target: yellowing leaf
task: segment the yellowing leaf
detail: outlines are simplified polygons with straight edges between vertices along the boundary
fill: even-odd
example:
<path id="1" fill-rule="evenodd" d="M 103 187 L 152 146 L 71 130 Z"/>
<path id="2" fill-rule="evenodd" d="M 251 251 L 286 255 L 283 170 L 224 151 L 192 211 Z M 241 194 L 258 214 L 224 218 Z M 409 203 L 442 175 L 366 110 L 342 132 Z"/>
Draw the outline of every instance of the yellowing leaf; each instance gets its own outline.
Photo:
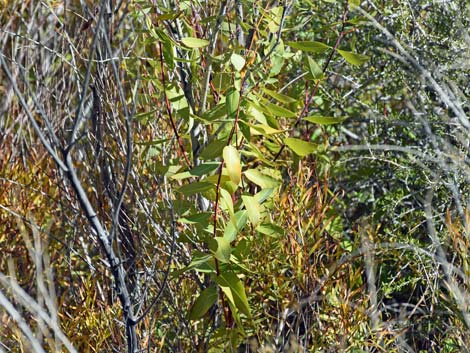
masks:
<path id="1" fill-rule="evenodd" d="M 223 156 L 227 170 L 227 172 L 232 182 L 234 182 L 237 186 L 240 182 L 241 176 L 241 168 L 239 152 L 235 147 L 231 146 L 226 146 L 223 150 Z"/>
<path id="2" fill-rule="evenodd" d="M 263 174 L 259 171 L 255 169 L 249 169 L 244 172 L 244 174 L 248 179 L 249 180 L 264 189 L 267 188 L 274 188 L 278 186 L 280 182 L 277 180 L 269 176 Z"/>
<path id="3" fill-rule="evenodd" d="M 268 125 L 260 124 L 255 125 L 247 124 L 250 127 L 256 131 L 252 131 L 252 134 L 255 135 L 268 135 L 281 133 L 284 131 L 282 130 L 274 129 Z"/>
<path id="4" fill-rule="evenodd" d="M 308 116 L 310 117 L 305 117 L 304 120 L 314 123 L 322 125 L 330 125 L 340 123 L 344 121 L 346 119 L 344 118 L 340 118 L 321 116 Z"/>
<path id="5" fill-rule="evenodd" d="M 368 61 L 370 58 L 369 56 L 361 54 L 358 54 L 351 52 L 337 49 L 337 51 L 348 63 L 352 65 L 357 66 L 361 65 Z"/>
<path id="6" fill-rule="evenodd" d="M 302 157 L 314 152 L 316 150 L 316 146 L 313 143 L 305 141 L 300 139 L 294 138 L 286 138 L 284 142 L 291 150 L 299 156 Z"/>
<path id="7" fill-rule="evenodd" d="M 182 38 L 181 41 L 186 47 L 191 48 L 200 48 L 209 45 L 209 41 L 207 41 L 207 40 L 194 37 L 185 37 L 187 38 Z"/>

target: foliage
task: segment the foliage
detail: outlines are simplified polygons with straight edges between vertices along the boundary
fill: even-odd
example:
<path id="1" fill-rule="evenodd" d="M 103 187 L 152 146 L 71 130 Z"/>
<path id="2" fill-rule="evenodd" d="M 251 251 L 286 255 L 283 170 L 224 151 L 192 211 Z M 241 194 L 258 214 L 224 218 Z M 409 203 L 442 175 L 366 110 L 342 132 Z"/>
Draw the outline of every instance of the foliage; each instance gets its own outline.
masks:
<path id="1" fill-rule="evenodd" d="M 468 311 L 468 130 L 465 106 L 467 72 L 451 62 L 469 47 L 464 5 L 452 2 L 449 6 L 417 1 L 408 4 L 392 1 L 378 5 L 349 1 L 260 2 L 246 1 L 157 1 L 89 1 L 8 2 L 0 18 L 0 149 L 0 244 L 6 255 L 0 258 L 0 272 L 10 279 L 1 282 L 0 294 L 25 310 L 22 320 L 3 302 L 1 341 L 12 351 L 72 350 L 63 336 L 80 352 L 127 351 L 221 352 L 232 351 L 456 351 L 467 345 Z M 15 282 L 37 301 L 37 307 L 15 302 Z M 52 316 L 60 327 L 36 318 L 39 314 Z"/>

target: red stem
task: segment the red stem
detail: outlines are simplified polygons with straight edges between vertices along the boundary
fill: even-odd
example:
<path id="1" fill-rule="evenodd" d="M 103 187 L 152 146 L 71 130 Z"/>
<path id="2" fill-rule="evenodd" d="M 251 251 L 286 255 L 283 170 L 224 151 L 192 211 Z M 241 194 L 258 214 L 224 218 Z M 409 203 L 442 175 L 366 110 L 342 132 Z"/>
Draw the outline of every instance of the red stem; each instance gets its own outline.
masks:
<path id="1" fill-rule="evenodd" d="M 342 18 L 342 24 L 340 33 L 333 48 L 324 65 L 322 72 L 325 74 L 327 69 L 330 64 L 333 57 L 338 47 L 345 35 L 352 30 L 346 31 L 344 30 L 346 23 L 347 17 L 349 10 L 348 4 L 346 6 Z M 296 128 L 308 111 L 309 106 L 313 98 L 316 94 L 318 90 L 321 80 L 317 80 L 316 84 L 308 96 L 305 105 L 295 123 L 292 130 Z M 276 161 L 287 145 L 283 144 L 278 152 L 274 158 L 274 161 Z"/>

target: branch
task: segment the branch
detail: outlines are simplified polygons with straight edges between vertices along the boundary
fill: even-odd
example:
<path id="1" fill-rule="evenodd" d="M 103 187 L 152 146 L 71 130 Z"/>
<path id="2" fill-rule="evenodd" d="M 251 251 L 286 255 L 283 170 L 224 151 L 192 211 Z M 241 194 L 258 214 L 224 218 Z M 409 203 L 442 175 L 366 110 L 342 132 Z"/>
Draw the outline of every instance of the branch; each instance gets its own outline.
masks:
<path id="1" fill-rule="evenodd" d="M 0 51 L 0 63 L 9 80 L 12 85 L 14 91 L 18 98 L 20 104 L 24 110 L 40 139 L 43 145 L 52 157 L 56 163 L 62 171 L 67 172 L 67 167 L 47 140 L 42 131 L 40 127 L 33 116 L 25 100 L 16 83 L 16 81 L 6 63 L 4 59 L 4 55 L 2 51 Z"/>

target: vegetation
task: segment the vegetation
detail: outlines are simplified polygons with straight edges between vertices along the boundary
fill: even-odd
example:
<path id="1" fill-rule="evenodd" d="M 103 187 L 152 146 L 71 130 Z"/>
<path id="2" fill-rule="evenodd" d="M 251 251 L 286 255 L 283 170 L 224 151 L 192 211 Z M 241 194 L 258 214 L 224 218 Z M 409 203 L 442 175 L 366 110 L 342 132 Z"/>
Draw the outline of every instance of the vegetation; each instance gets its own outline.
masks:
<path id="1" fill-rule="evenodd" d="M 0 229 L 0 352 L 459 352 L 468 350 L 470 319 L 469 205 L 470 195 L 468 56 L 470 38 L 467 2 L 391 1 L 247 1 L 243 0 L 175 1 L 130 0 L 126 1 L 0 1 Z"/>

